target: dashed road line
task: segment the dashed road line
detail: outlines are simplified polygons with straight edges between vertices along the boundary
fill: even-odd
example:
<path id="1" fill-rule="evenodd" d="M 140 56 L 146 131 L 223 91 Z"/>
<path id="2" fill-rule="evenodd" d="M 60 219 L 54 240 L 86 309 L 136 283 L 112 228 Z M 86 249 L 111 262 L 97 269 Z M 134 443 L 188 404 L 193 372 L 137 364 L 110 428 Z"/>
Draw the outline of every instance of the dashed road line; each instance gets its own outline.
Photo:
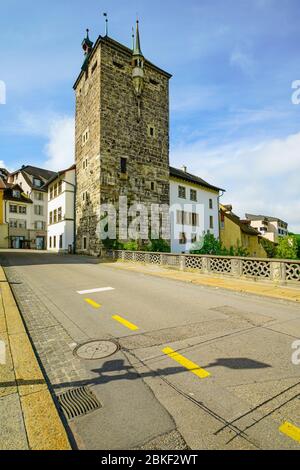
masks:
<path id="1" fill-rule="evenodd" d="M 110 287 L 105 287 L 101 288 L 97 288 L 88 290 L 78 291 L 76 292 L 80 295 L 85 295 L 95 293 L 111 291 L 115 290 L 114 288 Z"/>
<path id="2" fill-rule="evenodd" d="M 130 322 L 123 318 L 118 315 L 114 315 L 112 318 L 120 323 L 129 329 L 133 331 L 135 331 L 139 329 L 138 327 Z"/>
<path id="3" fill-rule="evenodd" d="M 279 427 L 279 431 L 294 440 L 300 443 L 300 428 L 298 427 L 297 427 L 289 422 L 285 422 Z"/>
<path id="4" fill-rule="evenodd" d="M 91 299 L 86 298 L 85 301 L 87 303 L 93 307 L 93 308 L 97 309 L 101 308 L 101 305 Z"/>
<path id="5" fill-rule="evenodd" d="M 203 379 L 208 377 L 211 375 L 207 370 L 203 369 L 196 364 L 178 353 L 171 348 L 167 347 L 162 350 L 163 353 L 167 355 L 174 360 L 191 372 L 197 376 Z"/>

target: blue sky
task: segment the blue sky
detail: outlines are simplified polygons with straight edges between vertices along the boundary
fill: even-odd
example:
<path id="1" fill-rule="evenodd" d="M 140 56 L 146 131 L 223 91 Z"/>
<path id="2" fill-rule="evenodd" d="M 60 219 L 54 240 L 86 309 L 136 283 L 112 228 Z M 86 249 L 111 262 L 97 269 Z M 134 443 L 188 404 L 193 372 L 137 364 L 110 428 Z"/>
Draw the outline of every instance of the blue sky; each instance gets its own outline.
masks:
<path id="1" fill-rule="evenodd" d="M 81 41 L 88 26 L 92 40 L 104 32 L 103 11 L 109 13 L 109 35 L 127 45 L 131 45 L 131 29 L 138 13 L 140 20 L 142 49 L 148 59 L 173 74 L 171 82 L 171 164 L 179 167 L 185 163 L 190 171 L 227 190 L 224 202 L 231 203 L 238 214 L 243 216 L 245 212 L 263 213 L 280 217 L 289 222 L 292 230 L 300 232 L 300 107 L 292 103 L 292 82 L 300 78 L 300 33 L 299 26 L 300 2 L 296 0 L 154 0 L 91 0 L 85 3 L 78 0 L 11 0 L 7 2 L 0 0 L 0 79 L 6 83 L 7 91 L 6 105 L 0 105 L 0 160 L 11 170 L 28 163 L 59 170 L 73 159 L 73 134 L 74 98 L 72 86 L 81 67 L 82 59 Z"/>

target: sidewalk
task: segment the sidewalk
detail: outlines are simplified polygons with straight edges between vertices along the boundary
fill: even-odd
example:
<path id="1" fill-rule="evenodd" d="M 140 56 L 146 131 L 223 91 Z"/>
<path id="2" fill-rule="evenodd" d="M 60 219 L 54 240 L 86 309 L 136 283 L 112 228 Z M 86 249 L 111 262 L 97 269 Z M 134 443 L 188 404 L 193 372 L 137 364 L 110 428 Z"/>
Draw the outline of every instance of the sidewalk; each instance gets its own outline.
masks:
<path id="1" fill-rule="evenodd" d="M 1 292 L 0 307 L 0 444 L 0 450 L 71 450 L 68 438 L 36 358 L 26 331 L 23 322 L 2 268 L 0 266 L 0 288 Z"/>
<path id="2" fill-rule="evenodd" d="M 204 286 L 226 289 L 238 292 L 252 294 L 260 296 L 269 297 L 283 300 L 296 302 L 300 302 L 300 286 L 282 286 L 272 285 L 266 282 L 263 282 L 225 277 L 208 276 L 195 272 L 180 271 L 175 269 L 154 265 L 119 261 L 117 262 L 107 262 L 106 264 L 117 269 L 123 269 L 159 277 L 182 281 Z"/>

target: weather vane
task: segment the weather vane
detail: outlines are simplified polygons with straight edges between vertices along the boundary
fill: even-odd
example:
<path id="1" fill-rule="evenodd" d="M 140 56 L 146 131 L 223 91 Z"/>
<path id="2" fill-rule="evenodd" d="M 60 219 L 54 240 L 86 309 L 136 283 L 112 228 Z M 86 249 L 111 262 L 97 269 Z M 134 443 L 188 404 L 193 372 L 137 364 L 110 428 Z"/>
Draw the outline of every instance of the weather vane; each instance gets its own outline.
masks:
<path id="1" fill-rule="evenodd" d="M 103 13 L 103 15 L 105 18 L 105 35 L 108 36 L 108 15 L 107 13 Z"/>

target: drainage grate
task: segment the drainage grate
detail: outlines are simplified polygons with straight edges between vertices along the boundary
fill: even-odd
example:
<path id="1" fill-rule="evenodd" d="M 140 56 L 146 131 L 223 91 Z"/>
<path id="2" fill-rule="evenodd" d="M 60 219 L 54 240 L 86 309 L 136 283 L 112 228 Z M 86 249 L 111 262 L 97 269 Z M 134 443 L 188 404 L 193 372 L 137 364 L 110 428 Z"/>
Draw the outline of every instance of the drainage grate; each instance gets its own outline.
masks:
<path id="1" fill-rule="evenodd" d="M 72 420 L 73 419 L 87 414 L 100 408 L 101 408 L 101 405 L 97 398 L 91 390 L 87 387 L 78 387 L 80 388 L 71 389 L 57 396 L 59 403 L 61 409 L 68 420 Z"/>

